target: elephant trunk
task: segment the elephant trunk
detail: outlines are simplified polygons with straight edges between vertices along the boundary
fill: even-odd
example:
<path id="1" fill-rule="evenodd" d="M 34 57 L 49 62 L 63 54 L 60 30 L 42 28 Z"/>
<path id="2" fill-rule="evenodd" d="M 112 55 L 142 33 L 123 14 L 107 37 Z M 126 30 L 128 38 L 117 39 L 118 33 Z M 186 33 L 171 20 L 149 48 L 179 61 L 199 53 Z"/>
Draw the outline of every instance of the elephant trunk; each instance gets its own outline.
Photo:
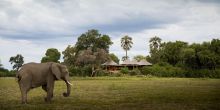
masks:
<path id="1" fill-rule="evenodd" d="M 70 94 L 71 90 L 71 86 L 72 84 L 67 80 L 65 80 L 65 81 L 67 88 L 67 92 L 64 92 L 63 95 L 64 97 L 68 97 Z"/>

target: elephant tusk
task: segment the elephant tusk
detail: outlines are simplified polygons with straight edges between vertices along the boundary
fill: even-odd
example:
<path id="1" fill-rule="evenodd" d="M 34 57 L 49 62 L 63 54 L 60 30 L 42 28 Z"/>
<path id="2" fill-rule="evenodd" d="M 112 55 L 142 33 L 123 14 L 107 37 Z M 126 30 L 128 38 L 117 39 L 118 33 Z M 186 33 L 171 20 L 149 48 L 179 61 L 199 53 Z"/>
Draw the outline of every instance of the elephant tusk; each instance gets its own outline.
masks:
<path id="1" fill-rule="evenodd" d="M 67 82 L 68 84 L 72 86 L 72 85 L 68 80 Z"/>

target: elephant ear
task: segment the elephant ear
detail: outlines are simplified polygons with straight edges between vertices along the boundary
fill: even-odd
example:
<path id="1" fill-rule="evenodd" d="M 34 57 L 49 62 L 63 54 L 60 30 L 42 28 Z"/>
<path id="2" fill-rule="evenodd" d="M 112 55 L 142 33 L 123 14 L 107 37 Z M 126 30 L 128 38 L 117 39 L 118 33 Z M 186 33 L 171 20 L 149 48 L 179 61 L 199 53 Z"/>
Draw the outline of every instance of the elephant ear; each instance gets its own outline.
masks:
<path id="1" fill-rule="evenodd" d="M 59 81 L 61 78 L 61 73 L 60 69 L 59 64 L 53 63 L 51 67 L 52 72 L 56 77 Z"/>

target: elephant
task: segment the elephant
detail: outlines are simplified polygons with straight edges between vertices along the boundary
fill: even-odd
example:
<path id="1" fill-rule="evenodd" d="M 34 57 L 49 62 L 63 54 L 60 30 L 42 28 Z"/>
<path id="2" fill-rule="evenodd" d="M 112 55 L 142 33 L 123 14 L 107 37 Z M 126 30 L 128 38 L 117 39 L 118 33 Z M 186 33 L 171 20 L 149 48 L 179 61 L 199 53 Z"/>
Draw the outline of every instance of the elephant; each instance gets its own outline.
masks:
<path id="1" fill-rule="evenodd" d="M 42 86 L 42 88 L 47 94 L 48 95 L 44 98 L 46 102 L 51 102 L 53 95 L 54 84 L 55 80 L 61 80 L 65 81 L 67 88 L 67 92 L 64 92 L 63 95 L 64 97 L 68 97 L 70 95 L 71 89 L 71 85 L 69 77 L 69 73 L 66 66 L 63 65 L 58 63 L 52 62 L 49 62 L 45 63 L 28 63 L 23 65 L 19 70 L 16 75 L 20 89 L 21 93 L 22 104 L 26 104 L 27 102 L 27 95 L 28 91 L 34 88 Z"/>

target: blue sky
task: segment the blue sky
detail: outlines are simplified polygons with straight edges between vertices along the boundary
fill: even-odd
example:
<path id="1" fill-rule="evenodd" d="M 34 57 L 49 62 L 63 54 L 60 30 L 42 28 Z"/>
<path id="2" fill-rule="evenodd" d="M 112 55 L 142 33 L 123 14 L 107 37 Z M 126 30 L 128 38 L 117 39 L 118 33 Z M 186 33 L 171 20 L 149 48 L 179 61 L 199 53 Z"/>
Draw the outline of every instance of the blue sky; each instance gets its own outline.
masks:
<path id="1" fill-rule="evenodd" d="M 192 43 L 196 42 L 200 43 L 204 41 L 209 41 L 214 38 L 220 38 L 220 0 L 134 0 L 74 0 L 1 0 L 0 5 L 0 59 L 5 68 L 11 69 L 11 65 L 8 61 L 11 56 L 14 56 L 19 53 L 24 56 L 25 63 L 30 62 L 40 62 L 40 59 L 44 56 L 45 52 L 48 48 L 56 48 L 61 52 L 69 45 L 74 45 L 78 37 L 83 33 L 90 29 L 98 29 L 100 33 L 109 35 L 114 43 L 110 48 L 110 52 L 116 54 L 120 59 L 125 53 L 120 46 L 120 38 L 123 36 L 128 35 L 132 37 L 134 43 L 132 48 L 128 53 L 131 59 L 134 55 L 148 55 L 149 53 L 148 42 L 151 37 L 156 36 L 161 37 L 163 41 L 171 41 L 180 40 Z"/>

